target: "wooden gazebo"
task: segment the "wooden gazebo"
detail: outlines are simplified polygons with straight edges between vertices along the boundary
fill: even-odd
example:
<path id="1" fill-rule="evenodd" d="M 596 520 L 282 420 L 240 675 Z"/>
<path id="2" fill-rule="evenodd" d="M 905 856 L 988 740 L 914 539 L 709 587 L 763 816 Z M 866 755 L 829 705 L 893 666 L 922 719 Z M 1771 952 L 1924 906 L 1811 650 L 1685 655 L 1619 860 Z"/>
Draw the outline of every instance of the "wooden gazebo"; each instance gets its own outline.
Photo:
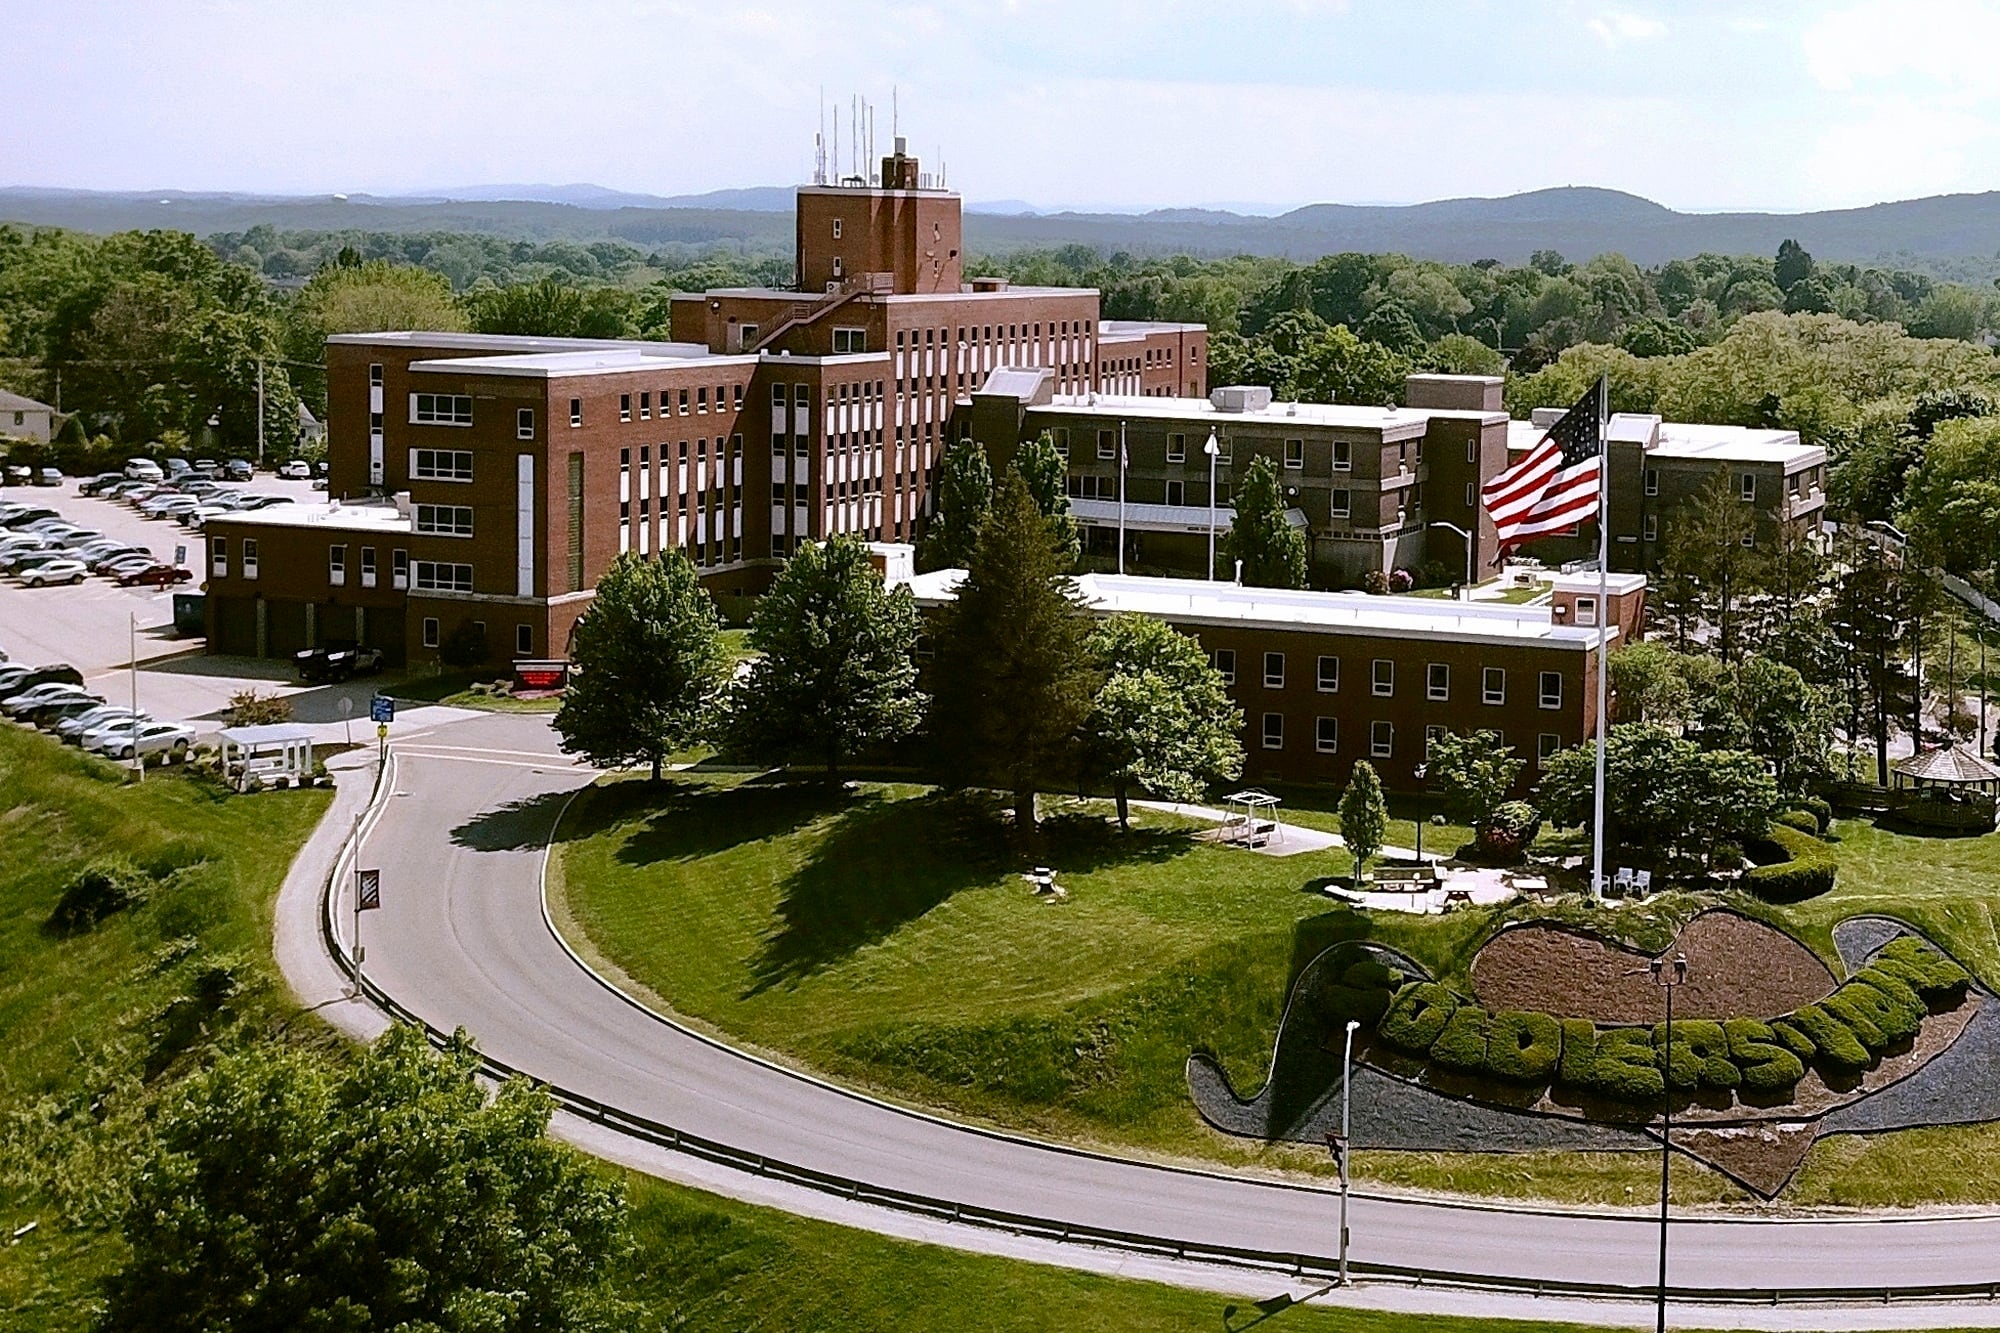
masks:
<path id="1" fill-rule="evenodd" d="M 1995 826 L 1996 807 L 2000 807 L 2000 768 L 1973 752 L 1954 745 L 1920 752 L 1893 764 L 1891 808 L 1895 814 L 1913 824 L 1958 832 L 1991 832 Z"/>

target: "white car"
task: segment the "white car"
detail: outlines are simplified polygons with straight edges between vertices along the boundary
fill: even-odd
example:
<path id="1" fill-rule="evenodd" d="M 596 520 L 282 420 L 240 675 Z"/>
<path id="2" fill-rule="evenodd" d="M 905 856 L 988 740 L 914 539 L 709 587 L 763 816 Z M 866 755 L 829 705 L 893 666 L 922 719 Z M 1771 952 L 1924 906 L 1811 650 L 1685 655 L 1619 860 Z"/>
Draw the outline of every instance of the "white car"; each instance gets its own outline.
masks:
<path id="1" fill-rule="evenodd" d="M 312 471 L 310 466 L 305 460 L 293 460 L 287 462 L 277 469 L 276 475 L 281 478 L 292 480 L 304 480 L 312 478 Z"/>
<path id="2" fill-rule="evenodd" d="M 23 587 L 44 587 L 56 584 L 81 584 L 89 573 L 88 567 L 78 559 L 56 559 L 34 566 L 18 576 Z"/>
<path id="3" fill-rule="evenodd" d="M 85 735 L 119 722 L 128 721 L 136 717 L 143 721 L 152 720 L 143 710 L 135 714 L 129 707 L 106 704 L 79 715 L 62 719 L 54 729 L 57 736 L 69 743 L 80 743 Z"/>
<path id="4" fill-rule="evenodd" d="M 133 458 L 128 460 L 124 468 L 124 474 L 128 479 L 158 482 L 164 479 L 164 473 L 160 465 L 153 460 L 142 458 Z"/>
<path id="5" fill-rule="evenodd" d="M 177 758 L 184 756 L 195 740 L 194 728 L 181 724 L 129 719 L 87 734 L 84 744 L 85 748 L 113 758 L 132 758 L 136 752 L 140 756 L 171 753 Z"/>
<path id="6" fill-rule="evenodd" d="M 32 707 L 65 698 L 85 698 L 89 693 L 82 687 L 74 684 L 59 682 L 48 682 L 0 700 L 0 711 L 4 711 L 8 716 L 16 716 Z"/>

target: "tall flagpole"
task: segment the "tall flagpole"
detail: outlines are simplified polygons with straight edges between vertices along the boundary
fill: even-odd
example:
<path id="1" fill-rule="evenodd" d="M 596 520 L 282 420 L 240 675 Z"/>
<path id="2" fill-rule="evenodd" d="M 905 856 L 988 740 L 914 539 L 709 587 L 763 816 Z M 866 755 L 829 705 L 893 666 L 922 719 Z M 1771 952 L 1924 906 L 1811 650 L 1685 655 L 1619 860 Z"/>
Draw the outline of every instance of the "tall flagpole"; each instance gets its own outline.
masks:
<path id="1" fill-rule="evenodd" d="M 1126 517 L 1126 476 L 1128 461 L 1126 445 L 1126 422 L 1121 420 L 1119 432 L 1119 499 L 1117 572 L 1121 575 L 1125 573 Z"/>
<path id="2" fill-rule="evenodd" d="M 1597 611 L 1598 632 L 1596 674 L 1596 732 L 1594 784 L 1591 897 L 1601 900 L 1604 886 L 1603 863 L 1605 819 L 1605 794 L 1608 699 L 1608 666 L 1607 655 L 1609 609 L 1608 598 L 1609 496 L 1610 459 L 1608 453 L 1608 376 L 1600 375 L 1597 386 L 1598 443 L 1600 484 L 1598 521 L 1599 533 L 1599 581 Z"/>

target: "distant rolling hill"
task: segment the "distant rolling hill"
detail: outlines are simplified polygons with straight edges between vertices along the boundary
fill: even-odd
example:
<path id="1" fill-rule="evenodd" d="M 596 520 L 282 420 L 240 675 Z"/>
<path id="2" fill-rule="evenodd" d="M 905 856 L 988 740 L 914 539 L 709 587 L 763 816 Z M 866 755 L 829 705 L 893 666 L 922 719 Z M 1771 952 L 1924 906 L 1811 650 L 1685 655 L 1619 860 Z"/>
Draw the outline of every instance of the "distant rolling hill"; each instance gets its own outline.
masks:
<path id="1" fill-rule="evenodd" d="M 1941 196 L 1814 213 L 1683 213 L 1620 191 L 1568 186 L 1496 198 L 1453 199 L 1406 206 L 1309 205 L 1271 218 L 1200 209 L 1172 209 L 1140 214 L 1069 212 L 1034 215 L 1013 200 L 966 214 L 967 247 L 980 253 L 1074 244 L 1139 253 L 1256 254 L 1307 260 L 1338 251 L 1395 252 L 1461 263 L 1488 258 L 1519 264 L 1537 249 L 1553 249 L 1574 260 L 1613 250 L 1645 265 L 1702 252 L 1769 254 L 1790 237 L 1824 260 L 1919 262 L 1992 257 L 2000 252 L 2000 192 Z M 267 223 L 280 229 L 406 231 L 465 230 L 536 240 L 620 238 L 637 245 L 730 243 L 758 249 L 790 247 L 793 231 L 787 188 L 765 187 L 672 197 L 629 195 L 590 185 L 480 187 L 421 196 L 281 197 L 223 193 L 83 191 L 0 187 L 0 219 L 98 232 L 170 226 L 204 235 Z M 539 195 L 534 198 L 473 198 L 493 194 Z"/>

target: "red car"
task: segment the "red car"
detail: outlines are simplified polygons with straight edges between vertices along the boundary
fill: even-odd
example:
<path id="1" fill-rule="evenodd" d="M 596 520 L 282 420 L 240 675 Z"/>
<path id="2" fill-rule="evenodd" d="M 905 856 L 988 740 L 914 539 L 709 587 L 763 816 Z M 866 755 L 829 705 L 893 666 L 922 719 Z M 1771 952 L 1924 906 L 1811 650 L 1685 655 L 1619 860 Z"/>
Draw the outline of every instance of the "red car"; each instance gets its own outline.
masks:
<path id="1" fill-rule="evenodd" d="M 119 586 L 149 585 L 163 588 L 173 584 L 190 581 L 194 576 L 190 570 L 174 565 L 161 563 L 126 572 L 116 576 Z"/>

